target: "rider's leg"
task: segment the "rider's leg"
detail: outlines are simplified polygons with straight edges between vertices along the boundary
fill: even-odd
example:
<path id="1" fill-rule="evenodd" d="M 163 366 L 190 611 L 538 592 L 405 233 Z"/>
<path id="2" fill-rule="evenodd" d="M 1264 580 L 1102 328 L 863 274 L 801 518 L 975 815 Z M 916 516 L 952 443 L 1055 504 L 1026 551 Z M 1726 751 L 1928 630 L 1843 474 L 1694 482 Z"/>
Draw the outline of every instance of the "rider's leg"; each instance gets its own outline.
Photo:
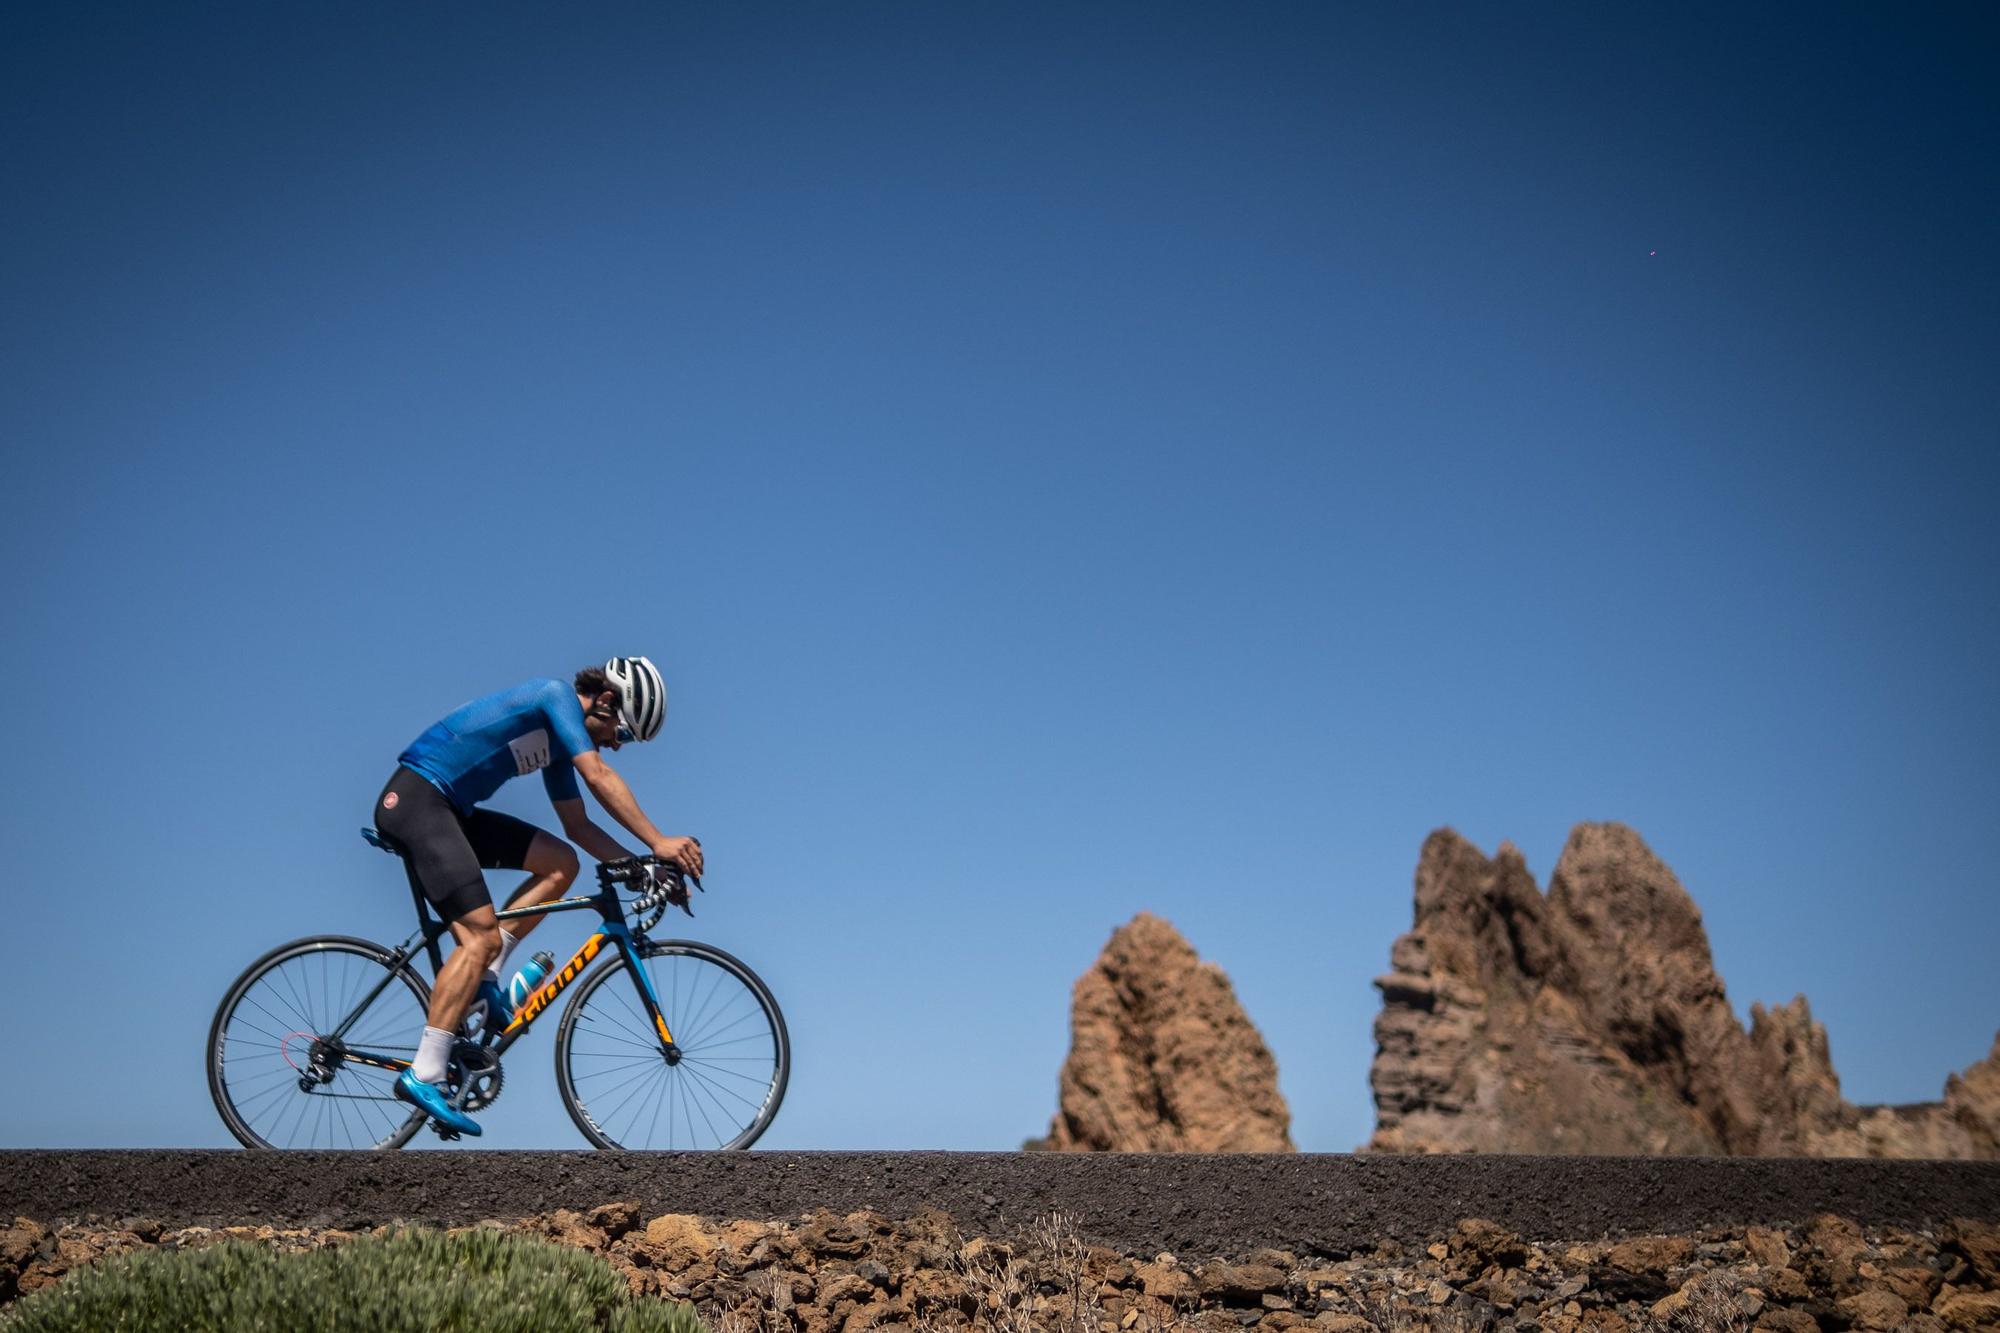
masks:
<path id="1" fill-rule="evenodd" d="M 482 810 L 461 815 L 432 784 L 410 770 L 398 767 L 378 800 L 375 815 L 378 827 L 403 845 L 423 894 L 459 944 L 443 962 L 435 982 L 428 1014 L 431 1028 L 454 1031 L 468 1009 L 486 967 L 499 948 L 499 930 L 480 866 L 486 859 L 471 840 L 474 833 L 496 844 L 484 850 L 497 858 L 510 850 L 500 835 L 513 825 L 512 845 L 525 849 L 534 830 L 523 822 Z M 521 864 L 494 859 L 493 864 Z"/>
<path id="2" fill-rule="evenodd" d="M 444 961 L 434 984 L 427 1022 L 429 1027 L 453 1032 L 463 1020 L 489 965 L 498 954 L 500 947 L 499 925 L 491 905 L 486 903 L 451 921 L 450 928 L 458 946 Z"/>
<path id="3" fill-rule="evenodd" d="M 556 900 L 566 894 L 579 873 L 579 862 L 576 852 L 568 843 L 545 832 L 537 830 L 526 852 L 522 867 L 531 873 L 505 905 L 509 908 L 532 906 Z M 509 919 L 502 928 L 518 942 L 542 922 L 543 915 Z"/>

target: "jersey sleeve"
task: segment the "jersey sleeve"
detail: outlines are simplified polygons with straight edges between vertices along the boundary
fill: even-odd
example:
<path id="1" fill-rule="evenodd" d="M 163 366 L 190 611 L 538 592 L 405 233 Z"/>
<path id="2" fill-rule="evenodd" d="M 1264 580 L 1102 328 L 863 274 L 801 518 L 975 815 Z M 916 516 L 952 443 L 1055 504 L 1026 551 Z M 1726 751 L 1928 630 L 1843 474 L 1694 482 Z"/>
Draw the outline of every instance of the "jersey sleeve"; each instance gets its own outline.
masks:
<path id="1" fill-rule="evenodd" d="M 559 761 L 552 756 L 552 761 L 543 771 L 545 787 L 551 800 L 577 799 L 579 793 L 573 760 L 581 754 L 595 752 L 596 748 L 585 727 L 584 713 L 573 689 L 556 680 L 550 680 L 542 691 L 541 708 L 555 742 L 555 747 L 563 752 Z"/>
<path id="2" fill-rule="evenodd" d="M 552 762 L 541 771 L 546 791 L 551 802 L 578 799 L 580 795 L 573 761 Z"/>

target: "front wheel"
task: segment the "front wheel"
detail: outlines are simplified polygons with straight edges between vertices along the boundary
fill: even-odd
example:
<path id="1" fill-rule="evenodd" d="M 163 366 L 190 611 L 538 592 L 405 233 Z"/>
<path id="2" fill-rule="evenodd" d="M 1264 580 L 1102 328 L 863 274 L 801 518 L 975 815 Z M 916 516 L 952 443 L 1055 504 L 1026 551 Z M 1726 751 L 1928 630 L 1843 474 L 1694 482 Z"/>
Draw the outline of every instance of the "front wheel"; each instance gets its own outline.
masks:
<path id="1" fill-rule="evenodd" d="M 748 1148 L 770 1124 L 784 1095 L 789 1073 L 789 1040 L 782 1016 L 768 988 L 748 967 L 722 950 L 690 941 L 648 942 L 640 947 L 644 975 L 672 1033 L 674 1046 L 667 1050 L 656 1033 L 637 980 L 623 955 L 590 974 L 566 1009 L 556 1038 L 555 1063 L 560 1092 L 579 1130 L 597 1148 L 652 1150 Z"/>
<path id="2" fill-rule="evenodd" d="M 425 1021 L 430 991 L 421 977 L 383 946 L 349 937 L 322 935 L 282 945 L 257 960 L 230 986 L 215 1015 L 207 1045 L 208 1078 L 214 1103 L 230 1132 L 248 1148 L 400 1148 L 423 1124 L 424 1114 L 393 1097 L 397 1072 L 348 1058 L 346 1051 L 366 1051 L 376 1059 L 409 1061 Z"/>

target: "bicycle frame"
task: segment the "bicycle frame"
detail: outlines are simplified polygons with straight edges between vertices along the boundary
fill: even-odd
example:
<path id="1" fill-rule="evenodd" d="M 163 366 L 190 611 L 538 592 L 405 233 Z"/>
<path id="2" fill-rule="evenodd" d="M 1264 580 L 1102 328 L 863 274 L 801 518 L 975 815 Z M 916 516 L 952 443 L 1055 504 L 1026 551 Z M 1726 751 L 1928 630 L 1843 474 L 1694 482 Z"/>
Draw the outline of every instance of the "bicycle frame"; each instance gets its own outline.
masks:
<path id="1" fill-rule="evenodd" d="M 613 884 L 600 873 L 600 888 L 596 894 L 501 910 L 494 915 L 504 921 L 588 908 L 597 909 L 603 921 L 561 968 L 555 970 L 528 996 L 491 1048 L 494 1056 L 503 1055 L 602 952 L 608 941 L 624 958 L 661 1045 L 662 1054 L 672 1063 L 680 1055 L 638 947 L 645 937 L 629 925 Z M 420 936 L 433 961 L 433 976 L 442 964 L 437 942 L 448 928 L 432 918 L 419 894 L 419 929 L 393 951 L 393 965 L 328 1037 L 344 1060 L 396 1072 L 409 1068 L 411 1061 L 345 1047 L 341 1039 L 354 1021 L 393 980 L 396 972 L 417 954 Z"/>
<path id="2" fill-rule="evenodd" d="M 609 941 L 615 944 L 632 974 L 665 1053 L 672 1054 L 675 1042 L 650 978 L 643 969 L 636 936 L 628 924 L 615 892 L 607 886 L 591 897 L 563 899 L 523 908 L 511 908 L 495 913 L 501 921 L 595 906 L 604 920 L 563 967 L 554 971 L 526 998 L 496 1043 L 496 1054 L 504 1053 L 584 970 Z"/>

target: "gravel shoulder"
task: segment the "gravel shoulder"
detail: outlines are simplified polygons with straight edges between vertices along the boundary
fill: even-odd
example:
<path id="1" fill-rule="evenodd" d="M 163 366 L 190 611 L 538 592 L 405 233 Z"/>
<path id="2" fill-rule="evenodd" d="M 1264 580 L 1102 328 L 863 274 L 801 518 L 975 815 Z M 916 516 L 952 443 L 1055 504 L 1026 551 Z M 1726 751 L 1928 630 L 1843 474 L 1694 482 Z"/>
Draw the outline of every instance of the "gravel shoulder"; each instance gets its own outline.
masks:
<path id="1" fill-rule="evenodd" d="M 1421 1241 L 1445 1234 L 1461 1219 L 1480 1216 L 1536 1240 L 1577 1240 L 1727 1227 L 1794 1225 L 1828 1212 L 1868 1226 L 1935 1227 L 1958 1217 L 2000 1222 L 2000 1163 L 1793 1159 L 1484 1156 L 1404 1157 L 1296 1154 L 799 1153 L 667 1154 L 560 1152 L 253 1153 L 240 1151 L 41 1151 L 0 1152 L 0 1216 L 52 1219 L 148 1217 L 168 1226 L 264 1225 L 363 1228 L 400 1220 L 449 1226 L 632 1200 L 643 1213 L 779 1221 L 822 1209 L 840 1213 L 866 1209 L 903 1218 L 932 1207 L 949 1212 L 968 1233 L 1005 1233 L 1052 1211 L 1065 1213 L 1092 1242 L 1127 1250 L 1239 1255 L 1267 1246 L 1311 1254 L 1345 1252 L 1386 1240 Z"/>

